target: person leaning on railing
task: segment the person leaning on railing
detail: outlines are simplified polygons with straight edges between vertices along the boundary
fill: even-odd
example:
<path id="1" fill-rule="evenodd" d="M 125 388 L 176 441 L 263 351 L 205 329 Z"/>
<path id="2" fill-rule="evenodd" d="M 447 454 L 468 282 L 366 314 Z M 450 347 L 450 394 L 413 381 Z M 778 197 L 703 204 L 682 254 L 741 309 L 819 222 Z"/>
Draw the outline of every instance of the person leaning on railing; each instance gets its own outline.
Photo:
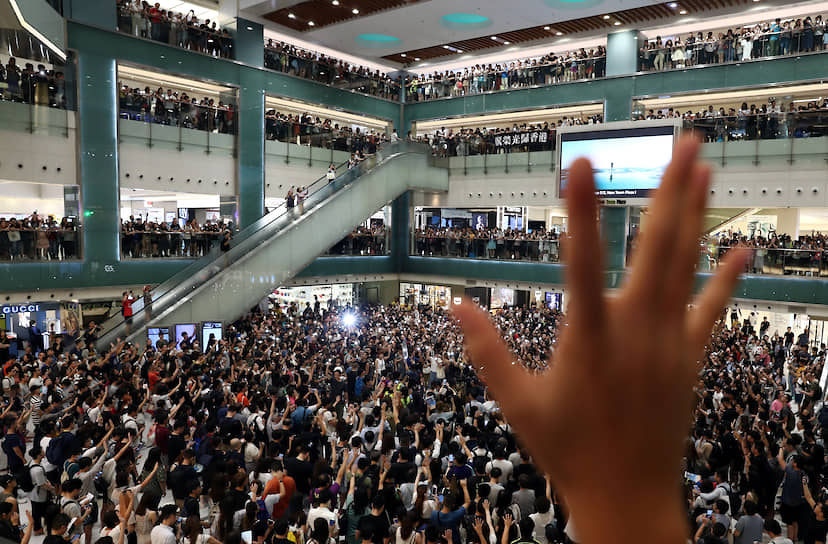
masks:
<path id="1" fill-rule="evenodd" d="M 232 104 L 219 101 L 217 105 L 213 98 L 206 97 L 201 100 L 188 96 L 186 92 L 179 93 L 170 89 L 165 92 L 161 87 L 154 91 L 147 87 L 143 90 L 136 88 L 132 89 L 125 85 L 119 85 L 119 106 L 122 118 L 207 131 L 216 131 L 220 133 L 234 133 L 236 110 Z"/>
<path id="2" fill-rule="evenodd" d="M 220 232 L 229 227 L 222 222 L 214 223 L 208 221 L 202 229 L 194 219 L 182 226 L 176 218 L 169 223 L 165 222 L 158 223 L 151 221 L 145 221 L 140 217 L 131 216 L 129 220 L 122 222 L 121 229 L 122 255 L 126 257 L 137 258 L 161 258 L 174 257 L 197 258 L 207 254 L 218 242 Z"/>
<path id="3" fill-rule="evenodd" d="M 0 218 L 0 259 L 7 260 L 62 260 L 75 258 L 75 249 L 76 230 L 72 221 L 64 216 L 59 224 L 53 217 L 42 219 L 35 213 L 30 216 L 19 220 L 15 218 Z"/>

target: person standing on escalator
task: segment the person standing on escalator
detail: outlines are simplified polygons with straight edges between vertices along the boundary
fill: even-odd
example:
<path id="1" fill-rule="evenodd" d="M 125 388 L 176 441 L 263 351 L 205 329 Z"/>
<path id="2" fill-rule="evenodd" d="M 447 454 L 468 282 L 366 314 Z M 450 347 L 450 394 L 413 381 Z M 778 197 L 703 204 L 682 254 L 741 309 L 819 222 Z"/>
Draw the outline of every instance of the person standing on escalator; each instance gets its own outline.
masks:
<path id="1" fill-rule="evenodd" d="M 295 205 L 295 197 L 294 188 L 295 187 L 291 186 L 285 198 L 286 202 L 286 207 L 288 212 L 292 212 Z"/>

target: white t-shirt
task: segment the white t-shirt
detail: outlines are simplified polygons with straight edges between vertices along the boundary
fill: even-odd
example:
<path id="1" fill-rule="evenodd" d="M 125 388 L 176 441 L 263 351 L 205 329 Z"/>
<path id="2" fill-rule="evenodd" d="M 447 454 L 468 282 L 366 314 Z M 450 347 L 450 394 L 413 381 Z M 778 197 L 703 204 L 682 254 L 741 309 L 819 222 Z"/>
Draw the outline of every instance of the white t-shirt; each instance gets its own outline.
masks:
<path id="1" fill-rule="evenodd" d="M 536 540 L 542 544 L 547 544 L 548 542 L 545 529 L 547 525 L 553 522 L 555 518 L 554 513 L 554 508 L 550 505 L 550 510 L 546 513 L 534 513 L 529 516 L 535 524 L 534 533 L 533 533 Z"/>
<path id="2" fill-rule="evenodd" d="M 330 509 L 323 507 L 316 507 L 309 510 L 307 518 L 307 524 L 312 530 L 316 519 L 318 518 L 322 518 L 327 520 L 330 532 L 339 532 L 337 516 Z"/>

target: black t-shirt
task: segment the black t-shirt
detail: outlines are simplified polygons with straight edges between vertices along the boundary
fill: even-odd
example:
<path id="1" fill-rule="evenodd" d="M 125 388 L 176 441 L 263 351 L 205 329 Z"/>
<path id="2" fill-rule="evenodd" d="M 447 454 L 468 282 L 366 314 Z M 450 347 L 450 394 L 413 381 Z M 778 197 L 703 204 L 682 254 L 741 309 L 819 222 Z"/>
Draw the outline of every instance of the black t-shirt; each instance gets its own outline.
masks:
<path id="1" fill-rule="evenodd" d="M 372 514 L 364 515 L 359 521 L 357 527 L 363 539 L 370 534 L 370 540 L 375 544 L 383 544 L 383 540 L 388 537 L 389 524 L 386 516 L 383 512 L 379 517 Z"/>
<path id="2" fill-rule="evenodd" d="M 183 436 L 178 434 L 173 433 L 169 435 L 167 447 L 168 451 L 168 458 L 171 463 L 176 461 L 179 455 L 186 447 L 186 441 Z"/>
<path id="3" fill-rule="evenodd" d="M 304 496 L 310 494 L 310 480 L 313 474 L 313 466 L 310 462 L 295 458 L 289 458 L 285 460 L 285 467 L 287 474 L 295 480 L 297 491 Z"/>
<path id="4" fill-rule="evenodd" d="M 43 544 L 67 544 L 68 540 L 59 535 L 47 535 L 43 541 Z"/>
<path id="5" fill-rule="evenodd" d="M 828 535 L 828 520 L 823 520 L 821 521 L 812 519 L 810 526 L 806 532 L 804 540 L 805 544 L 815 544 L 815 542 L 826 542 L 826 535 Z"/>

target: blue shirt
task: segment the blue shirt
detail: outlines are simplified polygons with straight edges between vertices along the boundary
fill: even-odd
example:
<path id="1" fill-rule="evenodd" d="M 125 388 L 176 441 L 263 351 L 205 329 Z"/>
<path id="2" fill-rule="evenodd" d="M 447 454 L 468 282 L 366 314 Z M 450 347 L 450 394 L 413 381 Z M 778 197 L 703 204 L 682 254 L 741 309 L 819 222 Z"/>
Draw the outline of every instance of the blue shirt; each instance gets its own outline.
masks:
<path id="1" fill-rule="evenodd" d="M 433 511 L 430 518 L 431 524 L 437 527 L 441 533 L 447 529 L 452 530 L 453 544 L 461 544 L 459 529 L 459 525 L 463 518 L 466 514 L 466 510 L 465 506 L 461 506 L 460 508 L 448 513 L 443 513 L 438 510 Z"/>

